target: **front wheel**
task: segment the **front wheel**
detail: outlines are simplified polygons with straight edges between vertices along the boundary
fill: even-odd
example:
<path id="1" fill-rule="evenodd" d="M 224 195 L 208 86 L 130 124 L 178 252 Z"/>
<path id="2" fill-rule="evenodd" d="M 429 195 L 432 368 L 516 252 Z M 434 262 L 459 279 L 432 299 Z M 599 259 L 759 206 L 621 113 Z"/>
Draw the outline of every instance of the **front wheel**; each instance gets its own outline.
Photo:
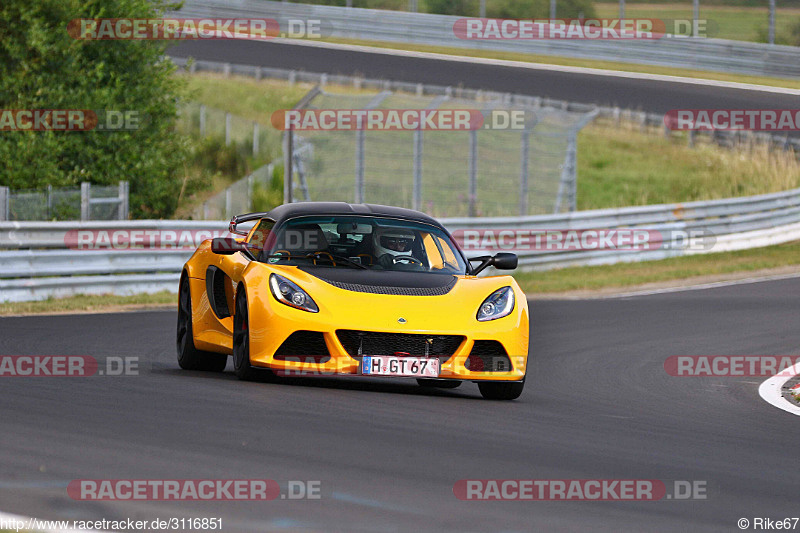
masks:
<path id="1" fill-rule="evenodd" d="M 515 382 L 478 382 L 478 386 L 481 394 L 485 399 L 492 400 L 513 400 L 518 398 L 521 394 L 524 387 L 525 379 Z"/>
<path id="2" fill-rule="evenodd" d="M 233 324 L 233 353 L 234 373 L 240 380 L 251 381 L 265 377 L 272 373 L 268 370 L 263 370 L 255 368 L 250 364 L 249 345 L 249 317 L 246 292 L 242 285 L 237 291 Z"/>
<path id="3" fill-rule="evenodd" d="M 228 355 L 202 351 L 196 348 L 193 341 L 191 296 L 188 276 L 184 276 L 180 282 L 177 327 L 177 354 L 179 366 L 186 370 L 196 370 L 216 372 L 223 372 L 227 363 Z"/>

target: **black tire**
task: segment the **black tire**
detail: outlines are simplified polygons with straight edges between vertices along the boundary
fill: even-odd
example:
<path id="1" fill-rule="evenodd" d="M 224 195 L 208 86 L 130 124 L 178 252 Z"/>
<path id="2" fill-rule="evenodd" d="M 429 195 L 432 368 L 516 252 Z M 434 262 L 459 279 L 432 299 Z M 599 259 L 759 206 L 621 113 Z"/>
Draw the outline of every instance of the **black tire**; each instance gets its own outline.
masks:
<path id="1" fill-rule="evenodd" d="M 525 382 L 525 378 L 523 380 L 515 382 L 478 382 L 478 387 L 483 398 L 490 400 L 502 400 L 504 401 L 517 399 L 522 394 Z"/>
<path id="2" fill-rule="evenodd" d="M 196 349 L 193 340 L 191 295 L 188 276 L 183 276 L 180 283 L 179 292 L 177 328 L 176 334 L 178 363 L 181 368 L 187 370 L 196 370 L 214 372 L 224 372 L 228 359 L 228 355 L 203 351 Z"/>
<path id="3" fill-rule="evenodd" d="M 416 380 L 419 385 L 423 387 L 435 388 L 448 389 L 453 389 L 459 387 L 463 382 L 459 380 L 441 380 L 421 378 Z"/>
<path id="4" fill-rule="evenodd" d="M 233 353 L 234 373 L 239 379 L 247 381 L 263 380 L 272 374 L 268 369 L 259 369 L 251 366 L 249 352 L 249 317 L 246 292 L 242 285 L 237 291 L 233 324 Z"/>

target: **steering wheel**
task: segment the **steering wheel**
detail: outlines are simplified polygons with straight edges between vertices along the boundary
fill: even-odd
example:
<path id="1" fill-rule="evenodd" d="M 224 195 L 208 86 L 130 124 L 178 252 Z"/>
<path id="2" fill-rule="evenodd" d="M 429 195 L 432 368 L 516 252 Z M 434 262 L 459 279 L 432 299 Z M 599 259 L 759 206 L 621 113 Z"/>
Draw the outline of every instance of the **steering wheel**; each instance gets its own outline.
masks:
<path id="1" fill-rule="evenodd" d="M 392 258 L 393 264 L 404 264 L 417 265 L 423 267 L 425 265 L 418 259 L 412 256 L 408 255 L 402 256 L 396 256 Z"/>

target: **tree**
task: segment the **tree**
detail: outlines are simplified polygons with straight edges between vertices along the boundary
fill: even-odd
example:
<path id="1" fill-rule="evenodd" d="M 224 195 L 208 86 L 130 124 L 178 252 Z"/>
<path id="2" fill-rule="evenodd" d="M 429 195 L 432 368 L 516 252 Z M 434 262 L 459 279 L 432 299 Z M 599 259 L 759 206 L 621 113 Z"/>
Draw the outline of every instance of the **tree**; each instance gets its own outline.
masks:
<path id="1" fill-rule="evenodd" d="M 156 18 L 176 6 L 144 0 L 3 0 L 0 6 L 0 109 L 85 109 L 139 113 L 139 128 L 132 131 L 0 131 L 0 184 L 16 188 L 41 188 L 48 184 L 55 186 L 73 186 L 83 181 L 104 185 L 126 180 L 130 182 L 131 212 L 134 217 L 168 217 L 175 210 L 180 184 L 179 171 L 185 158 L 187 146 L 174 130 L 178 100 L 184 92 L 184 81 L 173 75 L 175 66 L 163 57 L 168 42 L 148 40 L 81 40 L 71 37 L 66 30 L 69 20 L 80 18 Z"/>

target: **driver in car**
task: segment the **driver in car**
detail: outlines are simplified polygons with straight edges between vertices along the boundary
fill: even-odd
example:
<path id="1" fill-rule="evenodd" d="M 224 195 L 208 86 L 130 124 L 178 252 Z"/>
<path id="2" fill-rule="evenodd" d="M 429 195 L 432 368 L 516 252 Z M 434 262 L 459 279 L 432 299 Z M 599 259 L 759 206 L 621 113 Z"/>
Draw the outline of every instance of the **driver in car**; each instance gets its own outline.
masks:
<path id="1" fill-rule="evenodd" d="M 413 245 L 416 237 L 412 231 L 399 228 L 377 228 L 373 235 L 373 244 L 375 255 L 378 258 L 376 264 L 384 269 L 395 269 L 409 266 L 414 267 L 422 266 L 422 263 L 411 255 Z"/>

